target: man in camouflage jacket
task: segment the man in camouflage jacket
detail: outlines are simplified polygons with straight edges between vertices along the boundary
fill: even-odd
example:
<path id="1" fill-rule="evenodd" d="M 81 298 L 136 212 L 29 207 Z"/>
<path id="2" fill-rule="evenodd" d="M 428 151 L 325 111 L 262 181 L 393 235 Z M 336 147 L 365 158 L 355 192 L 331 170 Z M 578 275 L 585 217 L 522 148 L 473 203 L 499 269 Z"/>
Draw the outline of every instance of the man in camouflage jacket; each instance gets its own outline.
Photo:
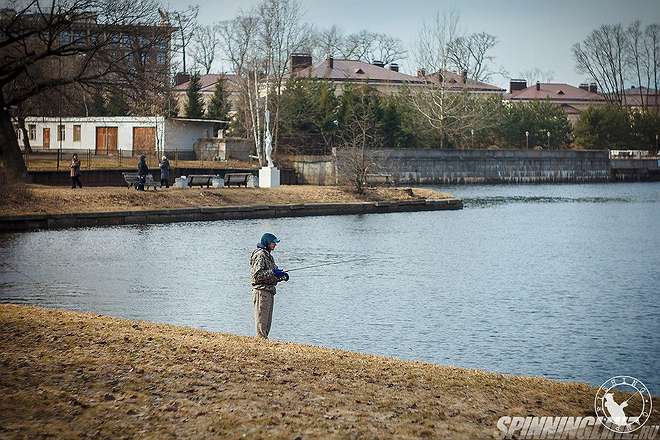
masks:
<path id="1" fill-rule="evenodd" d="M 271 327 L 274 298 L 277 283 L 283 281 L 288 281 L 289 277 L 287 273 L 277 267 L 271 254 L 280 240 L 272 234 L 266 233 L 262 237 L 260 242 L 252 253 L 250 261 L 251 267 L 251 280 L 253 296 L 254 314 L 256 332 L 256 336 L 267 339 Z"/>

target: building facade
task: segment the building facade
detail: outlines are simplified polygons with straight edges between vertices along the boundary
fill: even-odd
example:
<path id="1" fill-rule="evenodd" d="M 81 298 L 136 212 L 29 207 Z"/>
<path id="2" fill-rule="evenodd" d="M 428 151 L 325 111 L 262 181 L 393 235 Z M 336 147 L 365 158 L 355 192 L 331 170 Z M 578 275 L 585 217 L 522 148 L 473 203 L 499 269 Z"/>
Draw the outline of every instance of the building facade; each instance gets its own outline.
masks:
<path id="1" fill-rule="evenodd" d="M 91 152 L 98 155 L 113 155 L 132 156 L 140 154 L 175 154 L 180 152 L 192 158 L 195 144 L 207 139 L 216 139 L 215 133 L 223 125 L 222 121 L 179 118 L 165 118 L 161 116 L 139 117 L 123 117 L 69 117 L 65 118 L 49 117 L 28 117 L 25 122 L 31 147 L 35 151 L 61 150 L 65 152 Z M 21 131 L 17 130 L 20 145 L 22 144 Z"/>
<path id="2" fill-rule="evenodd" d="M 527 87 L 526 80 L 520 80 L 512 79 L 510 83 L 510 92 L 504 99 L 511 103 L 520 103 L 538 101 L 546 101 L 560 106 L 571 123 L 575 124 L 579 118 L 582 111 L 591 106 L 598 105 L 603 105 L 607 103 L 606 99 L 602 95 L 598 94 L 595 84 L 581 84 L 579 88 L 563 83 L 542 83 L 538 82 L 533 86 Z"/>

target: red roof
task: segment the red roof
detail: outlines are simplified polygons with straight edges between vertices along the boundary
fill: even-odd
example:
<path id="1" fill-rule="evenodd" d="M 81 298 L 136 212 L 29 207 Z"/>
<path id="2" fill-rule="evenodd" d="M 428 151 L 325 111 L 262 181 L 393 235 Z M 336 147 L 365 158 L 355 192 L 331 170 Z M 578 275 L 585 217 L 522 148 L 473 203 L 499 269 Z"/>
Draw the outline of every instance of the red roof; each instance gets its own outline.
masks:
<path id="1" fill-rule="evenodd" d="M 201 92 L 213 92 L 215 84 L 219 81 L 220 78 L 224 78 L 226 80 L 232 81 L 236 75 L 232 74 L 207 74 L 203 75 L 200 75 Z M 186 91 L 190 86 L 190 81 L 187 81 L 178 85 L 174 87 L 174 90 L 181 91 Z"/>
<path id="2" fill-rule="evenodd" d="M 626 105 L 636 107 L 642 107 L 643 104 L 651 107 L 656 107 L 660 106 L 660 97 L 656 90 L 643 87 L 632 87 L 623 91 L 626 98 Z"/>
<path id="3" fill-rule="evenodd" d="M 538 91 L 536 84 L 521 90 L 515 92 L 507 97 L 511 100 L 543 100 L 547 99 L 553 101 L 569 101 L 602 102 L 606 99 L 597 93 L 590 92 L 564 83 L 540 83 Z"/>
<path id="4" fill-rule="evenodd" d="M 450 89 L 476 91 L 505 92 L 505 89 L 500 88 L 497 86 L 468 78 L 464 84 L 461 74 L 449 71 L 443 71 L 442 76 L 445 86 Z M 439 73 L 424 76 L 425 79 L 434 83 L 440 83 L 440 77 Z"/>
<path id="5" fill-rule="evenodd" d="M 327 59 L 317 64 L 298 70 L 291 75 L 301 78 L 310 78 L 330 80 L 334 81 L 367 82 L 411 83 L 425 83 L 424 79 L 402 73 L 364 62 L 355 60 L 337 59 Z M 332 61 L 332 67 L 329 66 Z"/>

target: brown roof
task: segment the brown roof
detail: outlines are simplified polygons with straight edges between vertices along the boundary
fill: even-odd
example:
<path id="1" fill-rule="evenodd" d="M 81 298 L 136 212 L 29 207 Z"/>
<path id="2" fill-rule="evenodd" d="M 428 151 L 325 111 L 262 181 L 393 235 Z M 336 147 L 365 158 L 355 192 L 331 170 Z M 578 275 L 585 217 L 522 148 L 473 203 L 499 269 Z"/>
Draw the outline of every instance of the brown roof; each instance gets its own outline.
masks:
<path id="1" fill-rule="evenodd" d="M 227 80 L 232 81 L 236 75 L 232 74 L 207 74 L 203 75 L 200 75 L 201 92 L 213 92 L 215 85 L 219 80 L 220 78 L 224 78 Z M 179 91 L 186 91 L 190 86 L 190 81 L 187 81 L 178 85 L 174 87 L 174 90 Z"/>
<path id="2" fill-rule="evenodd" d="M 476 91 L 505 92 L 505 90 L 497 86 L 468 78 L 464 84 L 461 74 L 449 71 L 443 71 L 442 76 L 445 86 L 450 89 Z M 436 83 L 440 82 L 439 73 L 427 75 L 424 78 L 429 81 Z"/>
<path id="3" fill-rule="evenodd" d="M 300 78 L 310 78 L 330 80 L 335 81 L 366 82 L 407 83 L 425 83 L 424 79 L 402 73 L 364 62 L 355 60 L 337 59 L 327 60 L 294 72 L 293 75 Z M 329 66 L 332 61 L 332 67 Z"/>
<path id="4" fill-rule="evenodd" d="M 632 87 L 623 91 L 626 96 L 626 105 L 636 107 L 641 107 L 644 105 L 642 103 L 651 107 L 656 107 L 660 106 L 660 97 L 656 90 L 643 87 Z"/>
<path id="5" fill-rule="evenodd" d="M 543 100 L 548 99 L 552 101 L 569 101 L 602 102 L 606 99 L 597 93 L 590 92 L 564 83 L 540 83 L 539 91 L 536 84 L 508 95 L 508 99 L 513 100 Z"/>

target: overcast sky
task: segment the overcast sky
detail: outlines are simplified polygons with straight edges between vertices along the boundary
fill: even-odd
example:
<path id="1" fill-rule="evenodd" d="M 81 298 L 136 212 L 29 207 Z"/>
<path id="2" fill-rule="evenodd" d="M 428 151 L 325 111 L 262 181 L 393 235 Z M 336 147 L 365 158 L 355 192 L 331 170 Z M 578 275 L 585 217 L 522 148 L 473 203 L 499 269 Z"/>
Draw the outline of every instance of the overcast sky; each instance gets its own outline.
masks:
<path id="1" fill-rule="evenodd" d="M 364 29 L 386 33 L 401 39 L 409 50 L 413 48 L 421 24 L 437 12 L 454 11 L 459 12 L 461 28 L 468 32 L 487 32 L 498 37 L 498 43 L 492 53 L 495 57 L 495 66 L 504 68 L 512 77 L 518 77 L 523 72 L 533 68 L 554 72 L 554 82 L 563 82 L 576 85 L 586 79 L 576 71 L 571 52 L 572 44 L 583 40 L 591 30 L 603 24 L 622 23 L 626 25 L 637 19 L 641 20 L 643 26 L 653 23 L 660 23 L 660 0 L 548 0 L 544 1 L 496 0 L 432 1 L 414 0 L 302 0 L 305 21 L 321 29 L 336 25 L 347 34 Z M 165 0 L 165 4 L 177 9 L 184 8 L 190 4 L 200 4 L 199 22 L 209 24 L 234 17 L 241 8 L 247 9 L 257 1 L 216 0 L 212 1 Z M 417 67 L 412 52 L 408 59 L 401 62 L 402 70 L 408 73 L 414 72 Z M 508 86 L 508 78 L 498 77 L 490 81 L 503 87 Z"/>

